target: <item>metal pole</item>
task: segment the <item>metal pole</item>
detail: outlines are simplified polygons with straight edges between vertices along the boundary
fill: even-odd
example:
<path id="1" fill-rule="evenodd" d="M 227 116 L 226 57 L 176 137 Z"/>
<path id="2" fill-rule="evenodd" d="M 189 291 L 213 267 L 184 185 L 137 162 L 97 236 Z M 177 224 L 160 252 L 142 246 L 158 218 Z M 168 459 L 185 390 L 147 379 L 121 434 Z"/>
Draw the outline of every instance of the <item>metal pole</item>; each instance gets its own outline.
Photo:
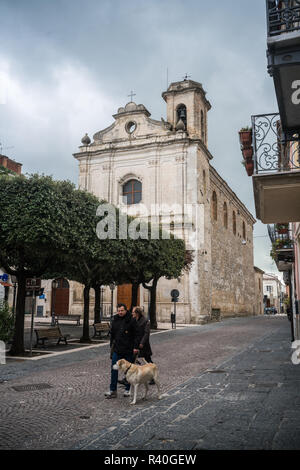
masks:
<path id="1" fill-rule="evenodd" d="M 148 290 L 148 321 L 150 321 L 150 290 Z"/>
<path id="2" fill-rule="evenodd" d="M 35 291 L 33 288 L 32 293 L 32 307 L 31 324 L 30 341 L 30 358 L 32 355 L 32 347 L 33 329 L 34 320 L 35 304 Z"/>
<path id="3" fill-rule="evenodd" d="M 174 305 L 174 309 L 175 321 L 174 326 L 176 330 L 176 301 L 175 299 Z"/>
<path id="4" fill-rule="evenodd" d="M 287 271 L 289 272 L 289 287 L 290 301 L 289 305 L 291 317 L 291 334 L 292 340 L 291 338 L 292 343 L 295 339 L 294 332 L 294 317 L 293 310 L 292 293 L 292 286 L 291 275 L 291 271 Z"/>
<path id="5" fill-rule="evenodd" d="M 113 316 L 113 289 L 111 289 L 111 320 Z"/>
<path id="6" fill-rule="evenodd" d="M 296 298 L 295 303 L 296 320 L 296 339 L 299 340 L 299 302 Z"/>
<path id="7" fill-rule="evenodd" d="M 102 297 L 103 293 L 102 291 L 102 287 L 100 286 L 99 290 L 99 294 L 100 298 L 99 298 L 100 318 L 100 324 L 102 321 Z"/>
<path id="8" fill-rule="evenodd" d="M 16 285 L 18 284 L 14 283 L 14 287 L 13 300 L 13 316 L 15 319 L 15 315 L 16 301 Z"/>
<path id="9" fill-rule="evenodd" d="M 53 291 L 52 306 L 51 322 L 51 326 L 55 326 L 55 304 L 56 286 L 56 282 L 55 280 L 52 284 L 52 293 Z"/>

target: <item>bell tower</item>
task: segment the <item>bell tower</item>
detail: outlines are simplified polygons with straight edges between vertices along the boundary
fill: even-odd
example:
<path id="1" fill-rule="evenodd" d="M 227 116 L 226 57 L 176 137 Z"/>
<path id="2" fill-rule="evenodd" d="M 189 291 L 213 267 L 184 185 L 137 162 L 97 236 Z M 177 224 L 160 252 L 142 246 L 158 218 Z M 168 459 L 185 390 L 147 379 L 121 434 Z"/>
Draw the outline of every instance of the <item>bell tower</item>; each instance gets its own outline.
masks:
<path id="1" fill-rule="evenodd" d="M 192 80 L 184 79 L 183 81 L 171 83 L 167 91 L 162 93 L 163 98 L 167 104 L 167 121 L 172 125 L 174 130 L 183 130 L 187 132 L 190 138 L 201 139 L 204 144 L 207 145 L 207 113 L 210 109 L 211 105 L 205 97 L 206 93 L 203 89 L 201 84 Z"/>

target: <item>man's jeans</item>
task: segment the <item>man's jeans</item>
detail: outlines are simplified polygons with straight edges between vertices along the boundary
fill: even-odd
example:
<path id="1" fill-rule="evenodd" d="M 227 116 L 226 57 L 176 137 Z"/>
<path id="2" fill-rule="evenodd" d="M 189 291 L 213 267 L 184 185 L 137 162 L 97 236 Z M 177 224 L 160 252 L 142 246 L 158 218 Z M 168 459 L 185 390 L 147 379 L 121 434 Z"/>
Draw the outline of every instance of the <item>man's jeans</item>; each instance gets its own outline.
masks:
<path id="1" fill-rule="evenodd" d="M 111 379 L 110 390 L 112 391 L 116 391 L 117 389 L 118 374 L 118 370 L 113 369 L 113 365 L 120 359 L 125 359 L 132 364 L 133 360 L 133 356 L 132 354 L 124 355 L 119 355 L 118 353 L 114 352 L 112 356 L 111 373 Z M 126 391 L 129 391 L 130 387 L 130 384 L 129 384 L 125 386 Z"/>

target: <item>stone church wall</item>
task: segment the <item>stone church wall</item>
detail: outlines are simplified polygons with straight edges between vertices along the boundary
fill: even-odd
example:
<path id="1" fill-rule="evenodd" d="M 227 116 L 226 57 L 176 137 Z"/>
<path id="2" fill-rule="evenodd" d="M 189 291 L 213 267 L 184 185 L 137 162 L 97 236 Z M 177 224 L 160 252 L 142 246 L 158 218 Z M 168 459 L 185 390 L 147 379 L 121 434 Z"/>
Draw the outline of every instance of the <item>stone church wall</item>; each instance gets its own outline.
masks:
<path id="1" fill-rule="evenodd" d="M 212 268 L 212 309 L 220 309 L 222 317 L 240 315 L 254 315 L 254 288 L 253 249 L 253 219 L 251 219 L 232 191 L 228 191 L 227 183 L 223 184 L 222 178 L 216 178 L 212 173 L 211 178 L 211 207 L 212 211 L 211 226 Z M 216 212 L 216 217 L 214 214 L 212 201 L 212 197 L 214 190 L 217 197 Z M 224 201 L 227 205 L 227 229 L 224 222 Z M 233 211 L 235 212 L 236 218 L 236 232 L 234 235 L 234 222 Z M 245 224 L 245 234 L 243 232 L 243 221 Z"/>

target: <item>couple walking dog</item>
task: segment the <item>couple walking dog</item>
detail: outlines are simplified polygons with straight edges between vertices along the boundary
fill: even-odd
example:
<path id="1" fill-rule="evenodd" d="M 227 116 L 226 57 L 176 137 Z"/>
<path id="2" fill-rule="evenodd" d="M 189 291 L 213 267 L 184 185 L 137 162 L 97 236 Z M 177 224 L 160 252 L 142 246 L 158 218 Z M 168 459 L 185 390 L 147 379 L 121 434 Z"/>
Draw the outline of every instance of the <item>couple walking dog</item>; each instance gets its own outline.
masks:
<path id="1" fill-rule="evenodd" d="M 124 380 L 119 382 L 125 385 L 124 397 L 129 397 L 133 388 L 134 394 L 132 404 L 136 403 L 137 392 L 139 384 L 144 384 L 146 390 L 144 398 L 146 398 L 148 388 L 148 384 L 156 384 L 160 396 L 160 390 L 156 365 L 152 363 L 151 357 L 152 353 L 149 340 L 150 332 L 150 323 L 143 315 L 143 310 L 139 307 L 134 307 L 132 313 L 128 312 L 125 304 L 117 304 L 117 313 L 114 317 L 112 322 L 110 339 L 112 366 L 111 367 L 111 377 L 110 390 L 104 394 L 109 399 L 117 397 L 118 372 L 121 369 L 125 374 Z M 136 365 L 135 362 L 138 357 L 145 358 L 146 365 Z"/>

